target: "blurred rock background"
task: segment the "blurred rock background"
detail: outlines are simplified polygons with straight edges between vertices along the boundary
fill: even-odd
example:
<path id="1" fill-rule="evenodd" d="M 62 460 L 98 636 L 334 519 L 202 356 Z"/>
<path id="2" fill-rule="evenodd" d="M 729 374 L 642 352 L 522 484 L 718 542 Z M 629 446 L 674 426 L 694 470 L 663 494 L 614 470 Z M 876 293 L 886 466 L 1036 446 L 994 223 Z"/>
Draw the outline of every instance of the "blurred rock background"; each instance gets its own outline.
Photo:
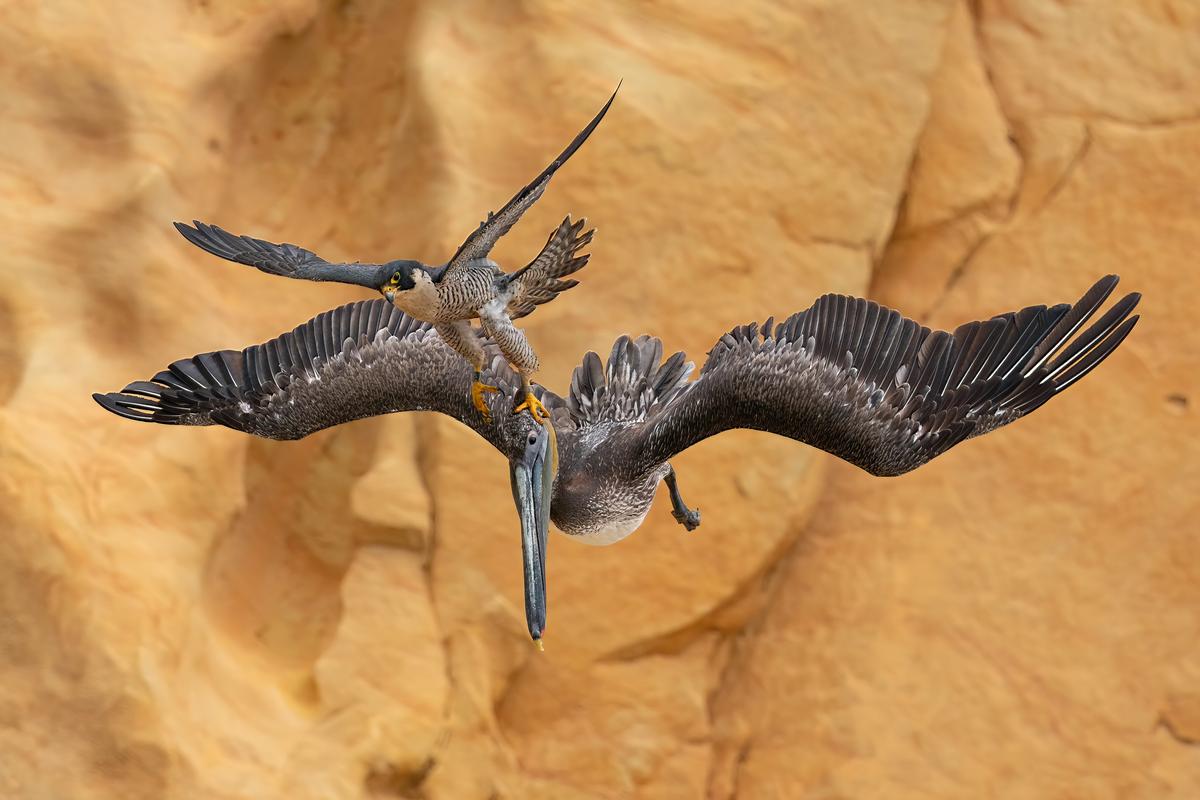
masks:
<path id="1" fill-rule="evenodd" d="M 1196 260 L 1200 238 L 1200 6 L 1190 0 L 658 3 L 171 0 L 157 3 L 9 0 L 0 18 L 0 797 L 41 800 L 307 798 L 1200 798 L 1200 450 Z M 942 328 L 1038 302 L 1072 301 L 1106 271 L 1144 294 L 1141 325 L 1100 371 L 1034 416 L 900 479 L 878 480 L 793 442 L 740 431 L 707 442 L 676 460 L 684 495 L 704 510 L 704 526 L 689 536 L 670 519 L 664 496 L 636 536 L 601 550 L 552 539 L 547 653 L 534 652 L 522 626 L 518 529 L 500 456 L 454 422 L 417 415 L 359 422 L 293 443 L 260 442 L 228 430 L 137 426 L 106 414 L 89 399 L 192 353 L 259 342 L 360 294 L 343 287 L 285 282 L 205 256 L 172 231 L 170 220 L 195 218 L 343 258 L 446 257 L 478 219 L 544 166 L 623 78 L 612 113 L 496 255 L 520 265 L 568 211 L 599 227 L 582 287 L 527 320 L 549 386 L 562 391 L 581 356 L 623 333 L 653 332 L 698 360 L 729 326 L 805 308 L 822 291 L 865 294 Z"/>

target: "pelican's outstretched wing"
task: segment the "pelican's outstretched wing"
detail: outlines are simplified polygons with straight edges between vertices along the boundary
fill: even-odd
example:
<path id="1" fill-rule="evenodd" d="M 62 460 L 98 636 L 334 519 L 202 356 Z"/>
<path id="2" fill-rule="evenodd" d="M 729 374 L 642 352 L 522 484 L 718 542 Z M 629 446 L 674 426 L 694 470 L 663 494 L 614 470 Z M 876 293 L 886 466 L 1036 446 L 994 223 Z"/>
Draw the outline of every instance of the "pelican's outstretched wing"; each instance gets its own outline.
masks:
<path id="1" fill-rule="evenodd" d="M 485 422 L 469 398 L 474 373 L 470 365 L 447 345 L 429 325 L 410 318 L 382 298 L 345 305 L 319 315 L 289 333 L 240 351 L 223 350 L 176 361 L 148 381 L 135 381 L 120 392 L 92 395 L 101 406 L 117 415 L 137 421 L 187 425 L 221 425 L 270 439 L 295 439 L 344 422 L 398 411 L 435 410 L 461 421 L 497 447 L 497 428 Z M 500 404 L 512 401 L 520 384 L 490 344 L 492 362 L 483 379 L 502 390 L 491 398 L 495 418 Z"/>
<path id="2" fill-rule="evenodd" d="M 568 160 L 590 135 L 605 115 L 616 96 L 616 89 L 613 94 L 591 121 L 575 138 L 538 176 L 515 195 L 497 212 L 491 213 L 463 243 L 437 276 L 439 280 L 448 273 L 477 259 L 486 257 L 501 237 L 506 234 L 527 210 L 541 197 L 555 172 Z"/>
<path id="3" fill-rule="evenodd" d="M 251 237 L 232 234 L 218 227 L 194 220 L 194 227 L 178 222 L 174 223 L 175 227 L 188 241 L 209 253 L 233 262 L 252 266 L 269 274 L 315 281 L 332 281 L 379 289 L 386 280 L 387 268 L 381 265 L 366 263 L 331 263 L 308 250 L 292 244 L 276 244 Z"/>
<path id="4" fill-rule="evenodd" d="M 1074 336 L 1114 289 L 1119 279 L 1112 274 L 1098 281 L 1075 305 L 1036 306 L 963 325 L 954 332 L 932 331 L 868 300 L 828 294 L 779 325 L 744 325 L 723 336 L 710 353 L 699 379 L 681 389 L 662 410 L 636 429 L 636 451 L 646 464 L 660 463 L 704 438 L 732 428 L 756 429 L 780 434 L 815 446 L 880 476 L 900 475 L 926 462 L 964 440 L 993 430 L 1029 413 L 1084 376 L 1114 351 L 1139 319 L 1130 315 L 1140 298 L 1137 293 L 1125 296 L 1081 335 Z"/>

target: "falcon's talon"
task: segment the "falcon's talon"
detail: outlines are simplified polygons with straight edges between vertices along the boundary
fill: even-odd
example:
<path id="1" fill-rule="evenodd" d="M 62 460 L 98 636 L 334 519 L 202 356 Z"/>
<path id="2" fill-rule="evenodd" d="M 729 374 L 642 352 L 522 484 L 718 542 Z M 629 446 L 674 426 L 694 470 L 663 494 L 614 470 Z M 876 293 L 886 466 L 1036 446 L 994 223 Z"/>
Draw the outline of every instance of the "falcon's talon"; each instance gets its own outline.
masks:
<path id="1" fill-rule="evenodd" d="M 490 409 L 484 398 L 484 394 L 496 393 L 500 390 L 495 386 L 483 383 L 477 376 L 471 387 L 471 395 L 473 404 L 487 422 L 491 423 L 491 416 Z"/>
<path id="2" fill-rule="evenodd" d="M 524 410 L 528 410 L 535 420 L 541 421 L 550 419 L 550 414 L 543 403 L 531 392 L 526 394 L 523 402 L 514 408 L 513 413 L 518 414 Z"/>

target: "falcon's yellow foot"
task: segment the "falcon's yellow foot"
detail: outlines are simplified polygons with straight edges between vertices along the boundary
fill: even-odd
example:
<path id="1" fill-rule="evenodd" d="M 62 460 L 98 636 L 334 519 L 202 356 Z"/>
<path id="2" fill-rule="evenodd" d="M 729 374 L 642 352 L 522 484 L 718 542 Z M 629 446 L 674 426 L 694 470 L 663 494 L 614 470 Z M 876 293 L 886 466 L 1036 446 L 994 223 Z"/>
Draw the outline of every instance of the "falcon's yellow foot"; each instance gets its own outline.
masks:
<path id="1" fill-rule="evenodd" d="M 473 405 L 481 414 L 486 422 L 491 423 L 491 418 L 490 409 L 484 399 L 484 395 L 490 393 L 495 393 L 499 391 L 497 387 L 483 383 L 480 379 L 480 374 L 476 372 L 476 376 L 471 388 L 471 394 Z"/>
<path id="2" fill-rule="evenodd" d="M 531 392 L 527 392 L 522 403 L 515 407 L 513 413 L 518 414 L 523 410 L 529 410 L 532 416 L 537 420 L 541 421 L 550 419 L 550 413 L 538 398 Z"/>

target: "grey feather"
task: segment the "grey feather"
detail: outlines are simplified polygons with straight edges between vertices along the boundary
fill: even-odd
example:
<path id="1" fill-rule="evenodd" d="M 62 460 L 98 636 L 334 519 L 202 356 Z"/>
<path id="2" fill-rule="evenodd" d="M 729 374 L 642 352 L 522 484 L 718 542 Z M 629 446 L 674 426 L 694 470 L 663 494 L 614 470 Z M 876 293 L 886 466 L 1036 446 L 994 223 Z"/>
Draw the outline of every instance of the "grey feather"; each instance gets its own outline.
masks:
<path id="1" fill-rule="evenodd" d="M 624 335 L 615 341 L 606 366 L 595 352 L 586 353 L 582 363 L 573 373 L 570 389 L 564 400 L 580 427 L 592 426 L 607 422 L 630 422 L 643 420 L 656 413 L 684 389 L 694 366 L 678 351 L 660 365 L 662 341 L 645 335 L 634 340 Z"/>
<path id="2" fill-rule="evenodd" d="M 594 229 L 583 232 L 586 218 L 573 223 L 568 215 L 549 237 L 541 252 L 526 266 L 509 276 L 516 289 L 508 305 L 508 311 L 513 320 L 525 316 L 532 312 L 536 306 L 553 300 L 559 294 L 579 284 L 576 280 L 559 280 L 574 273 L 587 265 L 589 254 L 578 255 L 578 251 L 590 243 L 594 235 Z"/>
<path id="3" fill-rule="evenodd" d="M 474 371 L 424 323 L 414 320 L 381 299 L 348 305 L 320 315 L 275 340 L 240 351 L 224 350 L 176 361 L 149 381 L 134 382 L 120 392 L 92 395 L 103 408 L 128 419 L 166 424 L 195 425 L 218 424 L 271 439 L 296 439 L 339 423 L 404 410 L 435 410 L 460 420 L 497 445 L 499 433 L 495 426 L 485 424 L 468 397 Z M 516 398 L 520 381 L 491 345 L 486 355 L 492 362 L 483 379 L 501 388 L 499 396 L 491 401 L 497 409 Z M 303 355 L 274 373 L 268 352 L 293 352 L 296 347 Z"/>
<path id="4" fill-rule="evenodd" d="M 919 466 L 967 438 L 991 431 L 1027 414 L 1086 374 L 1112 353 L 1137 322 L 1130 315 L 1140 296 L 1132 294 L 1118 302 L 1100 321 L 1067 345 L 1116 285 L 1115 276 L 1105 276 L 1073 306 L 1035 307 L 960 326 L 953 335 L 925 328 L 867 300 L 828 295 L 778 326 L 773 338 L 759 334 L 754 325 L 739 326 L 717 342 L 697 382 L 675 398 L 643 432 L 638 455 L 641 466 L 661 462 L 706 437 L 731 428 L 751 428 L 780 434 L 814 445 L 878 475 L 897 475 Z"/>
<path id="5" fill-rule="evenodd" d="M 1032 411 L 1085 376 L 1116 349 L 1136 324 L 1136 293 L 1122 299 L 1082 334 L 1078 334 L 1115 286 L 1115 277 L 1103 278 L 1074 306 L 1035 306 L 959 327 L 954 334 L 926 328 L 868 300 L 828 295 L 781 322 L 740 325 L 719 338 L 695 381 L 688 382 L 693 366 L 680 352 L 663 359 L 662 342 L 650 337 L 619 337 L 606 362 L 589 352 L 575 370 L 565 399 L 535 385 L 557 431 L 559 469 L 550 512 L 557 526 L 569 534 L 627 532 L 637 527 L 653 501 L 656 485 L 671 471 L 667 459 L 707 437 L 732 428 L 760 429 L 809 443 L 878 475 L 897 475 L 915 468 L 971 437 L 996 429 Z M 502 388 L 492 402 L 494 422 L 486 425 L 468 400 L 473 371 L 434 331 L 379 300 L 337 308 L 264 345 L 209 353 L 175 362 L 148 381 L 135 381 L 119 392 L 93 396 L 109 412 L 138 421 L 191 425 L 219 424 L 269 438 L 296 438 L 341 422 L 400 410 L 435 410 L 460 420 L 504 452 L 506 426 L 522 418 L 501 410 L 516 399 L 521 383 L 491 340 L 484 343 L 484 380 Z"/>
<path id="6" fill-rule="evenodd" d="M 378 289 L 386 280 L 389 271 L 386 266 L 368 263 L 331 263 L 308 250 L 292 244 L 276 244 L 247 236 L 234 235 L 216 226 L 193 220 L 194 227 L 178 222 L 173 223 L 177 230 L 191 243 L 212 254 L 233 262 L 251 266 L 269 274 L 316 281 L 333 281 Z"/>
<path id="7" fill-rule="evenodd" d="M 617 89 L 601 109 L 563 151 L 532 181 L 520 190 L 497 212 L 488 214 L 487 218 L 466 239 L 446 265 L 446 274 L 452 273 L 473 261 L 487 256 L 500 238 L 509 231 L 527 210 L 541 197 L 553 176 L 587 139 L 606 114 L 620 87 L 619 83 Z"/>

